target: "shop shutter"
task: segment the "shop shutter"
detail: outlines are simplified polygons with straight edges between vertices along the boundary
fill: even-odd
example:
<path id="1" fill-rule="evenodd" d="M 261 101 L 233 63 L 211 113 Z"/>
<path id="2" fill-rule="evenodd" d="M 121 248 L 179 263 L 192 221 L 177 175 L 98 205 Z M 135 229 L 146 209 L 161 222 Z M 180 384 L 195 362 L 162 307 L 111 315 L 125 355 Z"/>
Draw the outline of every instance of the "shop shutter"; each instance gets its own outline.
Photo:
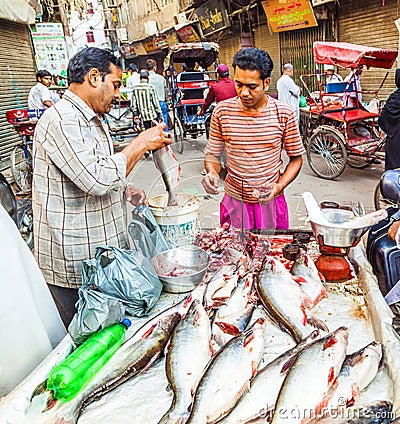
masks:
<path id="1" fill-rule="evenodd" d="M 315 72 L 315 68 L 313 52 L 313 43 L 316 41 L 334 41 L 334 15 L 330 13 L 328 19 L 318 21 L 318 26 L 304 29 L 283 32 L 279 33 L 280 43 L 280 48 L 281 68 L 286 63 L 291 63 L 294 68 L 294 79 L 297 84 L 304 88 L 300 80 L 300 75 Z M 310 84 L 309 88 L 313 90 L 317 89 Z M 311 83 L 312 79 L 307 82 Z"/>
<path id="2" fill-rule="evenodd" d="M 9 167 L 9 159 L 11 151 L 15 144 L 19 143 L 20 139 L 13 126 L 8 123 L 5 114 L 7 110 L 16 109 L 27 108 L 27 101 L 29 90 L 36 83 L 35 70 L 29 26 L 4 20 L 0 20 L 0 128 L 0 170 L 4 170 Z"/>
<path id="3" fill-rule="evenodd" d="M 233 57 L 241 47 L 240 40 L 240 36 L 234 36 L 234 34 L 230 34 L 230 35 L 218 41 L 220 47 L 219 52 L 218 63 L 224 63 L 228 65 L 230 69 L 230 77 L 233 79 L 234 74 L 232 65 Z"/>
<path id="4" fill-rule="evenodd" d="M 340 3 L 338 10 L 339 40 L 347 42 L 381 48 L 384 48 L 397 50 L 399 45 L 399 33 L 394 22 L 399 16 L 397 0 L 385 0 L 383 7 L 381 0 L 375 0 L 367 2 L 363 0 L 348 0 Z M 363 90 L 377 90 L 387 71 L 374 68 L 368 70 L 364 69 L 361 79 L 361 85 Z M 385 99 L 395 88 L 394 78 L 395 70 L 398 66 L 396 61 L 379 95 L 380 99 Z M 374 95 L 363 95 L 363 100 L 369 101 Z M 342 76 L 347 75 L 347 71 L 342 71 Z"/>
<path id="5" fill-rule="evenodd" d="M 269 54 L 273 62 L 274 66 L 273 70 L 271 74 L 271 82 L 269 92 L 275 94 L 277 93 L 276 86 L 277 81 L 281 75 L 280 66 L 280 54 L 279 35 L 271 33 L 267 24 L 265 23 L 258 26 L 254 31 L 254 43 L 256 47 L 266 50 Z"/>

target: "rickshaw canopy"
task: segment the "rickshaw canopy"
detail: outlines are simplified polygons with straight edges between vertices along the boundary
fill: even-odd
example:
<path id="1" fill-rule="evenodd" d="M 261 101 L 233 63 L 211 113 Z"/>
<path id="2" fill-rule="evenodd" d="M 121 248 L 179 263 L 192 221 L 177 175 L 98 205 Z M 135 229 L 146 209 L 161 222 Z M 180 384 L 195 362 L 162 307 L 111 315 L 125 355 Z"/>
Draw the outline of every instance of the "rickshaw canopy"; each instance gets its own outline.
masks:
<path id="1" fill-rule="evenodd" d="M 373 67 L 386 69 L 390 69 L 393 65 L 398 55 L 398 50 L 389 50 L 343 42 L 314 42 L 313 47 L 315 62 L 319 64 L 324 64 L 335 65 L 342 68 L 348 68 L 355 67 L 358 65 L 363 65 L 368 68 Z"/>
<path id="2" fill-rule="evenodd" d="M 193 59 L 197 61 L 201 66 L 207 68 L 213 64 L 216 60 L 218 56 L 219 52 L 219 44 L 214 42 L 195 42 L 193 43 L 179 43 L 172 46 L 171 45 L 169 53 L 170 59 L 170 63 L 182 63 L 189 59 Z"/>

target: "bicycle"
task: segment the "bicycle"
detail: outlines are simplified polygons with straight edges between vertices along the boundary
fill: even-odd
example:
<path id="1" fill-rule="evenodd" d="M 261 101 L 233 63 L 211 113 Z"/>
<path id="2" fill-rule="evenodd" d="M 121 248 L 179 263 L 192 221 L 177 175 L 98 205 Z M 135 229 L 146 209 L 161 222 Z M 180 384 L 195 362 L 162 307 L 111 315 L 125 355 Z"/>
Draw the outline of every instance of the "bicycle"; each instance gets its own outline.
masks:
<path id="1" fill-rule="evenodd" d="M 0 203 L 16 224 L 19 231 L 23 239 L 30 249 L 33 249 L 34 244 L 33 231 L 33 219 L 31 199 L 20 197 L 16 198 L 10 185 L 2 173 L 0 171 Z"/>
<path id="2" fill-rule="evenodd" d="M 42 114 L 44 110 L 37 110 L 17 109 L 5 112 L 8 122 L 12 124 L 18 133 L 22 141 L 23 142 L 15 146 L 10 155 L 11 169 L 12 175 L 17 186 L 21 192 L 25 193 L 30 192 L 32 184 L 33 163 L 32 156 L 32 147 L 34 130 L 38 119 Z"/>

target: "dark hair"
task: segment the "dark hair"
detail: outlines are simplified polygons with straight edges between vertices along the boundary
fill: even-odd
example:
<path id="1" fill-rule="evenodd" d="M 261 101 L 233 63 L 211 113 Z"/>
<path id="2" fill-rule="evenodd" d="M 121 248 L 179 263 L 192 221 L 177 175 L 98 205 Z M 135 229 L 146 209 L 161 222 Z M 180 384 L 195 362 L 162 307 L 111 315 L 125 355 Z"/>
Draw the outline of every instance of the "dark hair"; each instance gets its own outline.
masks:
<path id="1" fill-rule="evenodd" d="M 269 78 L 273 69 L 273 64 L 272 60 L 267 51 L 258 48 L 250 47 L 246 47 L 238 51 L 234 56 L 232 65 L 235 70 L 237 66 L 238 67 L 243 70 L 258 70 L 260 73 L 260 77 L 263 81 L 265 78 Z"/>
<path id="2" fill-rule="evenodd" d="M 148 59 L 146 62 L 146 66 L 147 70 L 151 70 L 156 66 L 157 62 L 153 59 Z"/>
<path id="3" fill-rule="evenodd" d="M 120 68 L 119 59 L 109 50 L 92 47 L 86 47 L 73 56 L 69 62 L 67 71 L 68 75 L 68 83 L 84 83 L 84 77 L 91 69 L 95 68 L 99 70 L 103 80 L 106 75 L 110 73 L 110 65 L 111 63 Z"/>
<path id="4" fill-rule="evenodd" d="M 133 72 L 137 72 L 138 70 L 138 68 L 136 64 L 134 63 L 130 63 L 132 64 L 129 64 L 128 68 Z"/>
<path id="5" fill-rule="evenodd" d="M 149 72 L 146 70 L 141 70 L 140 73 L 140 79 L 149 79 Z"/>
<path id="6" fill-rule="evenodd" d="M 193 70 L 195 67 L 196 61 L 194 59 L 188 58 L 190 59 L 186 59 L 185 62 L 186 65 L 188 70 Z"/>
<path id="7" fill-rule="evenodd" d="M 51 73 L 46 70 L 38 70 L 36 73 L 36 79 L 38 80 L 39 78 L 48 77 L 52 77 Z"/>

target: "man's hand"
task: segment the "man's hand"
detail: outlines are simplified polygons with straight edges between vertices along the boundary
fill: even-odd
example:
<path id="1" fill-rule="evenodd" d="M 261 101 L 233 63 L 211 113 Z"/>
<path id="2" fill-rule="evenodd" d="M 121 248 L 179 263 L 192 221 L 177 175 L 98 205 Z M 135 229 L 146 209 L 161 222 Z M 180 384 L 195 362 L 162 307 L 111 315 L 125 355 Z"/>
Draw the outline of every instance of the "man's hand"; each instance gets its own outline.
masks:
<path id="1" fill-rule="evenodd" d="M 132 186 L 127 186 L 125 190 L 125 192 L 126 200 L 132 204 L 132 205 L 136 206 L 140 204 L 148 204 L 145 192 Z"/>
<path id="2" fill-rule="evenodd" d="M 393 240 L 394 241 L 396 241 L 396 235 L 400 226 L 400 221 L 396 221 L 389 227 L 388 234 L 389 238 Z"/>
<path id="3" fill-rule="evenodd" d="M 143 143 L 145 147 L 144 151 L 153 151 L 171 144 L 172 140 L 167 132 L 165 132 L 166 124 L 163 122 L 158 125 L 150 128 L 140 133 L 134 143 L 138 142 Z"/>
<path id="4" fill-rule="evenodd" d="M 210 171 L 202 180 L 202 184 L 204 188 L 207 193 L 215 195 L 219 194 L 218 183 L 219 179 L 219 175 L 214 171 Z"/>

